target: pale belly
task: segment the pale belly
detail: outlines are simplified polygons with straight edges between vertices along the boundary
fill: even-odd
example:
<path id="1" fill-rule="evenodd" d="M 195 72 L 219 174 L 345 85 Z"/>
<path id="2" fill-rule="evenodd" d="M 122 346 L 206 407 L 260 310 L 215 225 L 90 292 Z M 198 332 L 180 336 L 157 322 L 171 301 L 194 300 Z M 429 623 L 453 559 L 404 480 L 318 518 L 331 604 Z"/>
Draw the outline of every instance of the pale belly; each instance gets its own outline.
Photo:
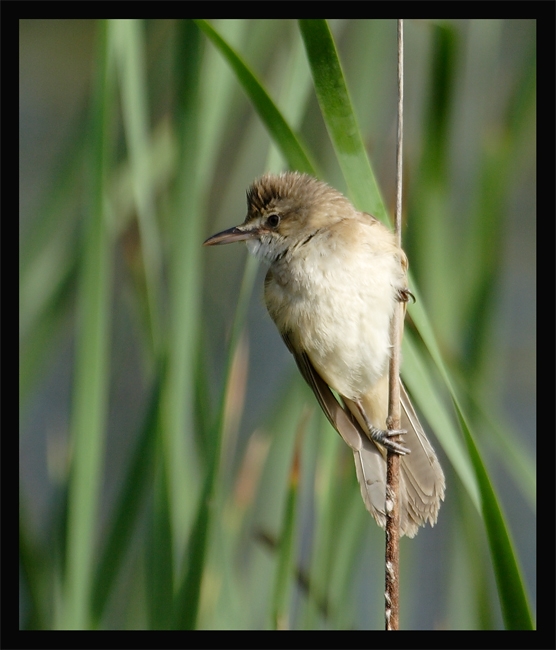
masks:
<path id="1" fill-rule="evenodd" d="M 304 269 L 288 269 L 287 282 L 282 275 L 280 283 L 270 273 L 265 286 L 265 298 L 269 312 L 281 332 L 286 332 L 297 350 L 306 352 L 316 369 L 326 382 L 340 394 L 351 399 L 357 399 L 364 394 L 386 373 L 390 351 L 389 328 L 395 300 L 395 292 L 389 281 L 385 282 L 378 268 L 359 269 L 349 264 L 331 266 L 328 262 L 324 267 L 312 265 L 309 281 Z"/>

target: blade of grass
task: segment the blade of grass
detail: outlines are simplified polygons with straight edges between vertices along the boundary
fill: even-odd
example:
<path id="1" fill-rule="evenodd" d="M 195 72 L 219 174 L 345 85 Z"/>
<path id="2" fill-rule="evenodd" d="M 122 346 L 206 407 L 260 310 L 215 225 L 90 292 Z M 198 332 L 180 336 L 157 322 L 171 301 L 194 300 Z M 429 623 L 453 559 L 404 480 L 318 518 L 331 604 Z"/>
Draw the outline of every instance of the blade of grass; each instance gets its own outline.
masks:
<path id="1" fill-rule="evenodd" d="M 343 174 L 355 204 L 360 208 L 385 221 L 389 219 L 365 149 L 346 85 L 335 45 L 326 20 L 300 20 L 299 24 L 311 69 L 318 101 Z"/>
<path id="2" fill-rule="evenodd" d="M 174 622 L 178 629 L 195 629 L 198 615 L 200 592 L 204 566 L 205 566 L 209 532 L 211 521 L 210 513 L 215 512 L 214 495 L 217 488 L 220 465 L 221 438 L 224 426 L 224 415 L 226 399 L 233 359 L 245 321 L 258 265 L 257 261 L 254 257 L 248 256 L 233 325 L 225 376 L 224 388 L 220 402 L 217 422 L 211 434 L 212 444 L 209 465 L 194 524 L 189 540 L 188 547 L 184 561 L 187 571 L 174 603 Z"/>
<path id="3" fill-rule="evenodd" d="M 513 630 L 533 630 L 534 626 L 531 614 L 531 609 L 518 560 L 502 510 L 486 469 L 465 418 L 455 401 L 456 410 L 465 438 L 479 484 L 482 501 L 482 512 L 488 536 L 491 552 L 506 629 Z"/>
<path id="4" fill-rule="evenodd" d="M 94 626 L 98 626 L 100 622 L 119 572 L 122 567 L 125 554 L 133 538 L 132 532 L 148 489 L 152 484 L 155 440 L 160 414 L 160 395 L 165 371 L 161 368 L 156 377 L 143 425 L 143 429 L 139 439 L 110 522 L 110 528 L 100 558 L 95 576 L 92 601 L 92 614 Z"/>
<path id="5" fill-rule="evenodd" d="M 479 490 L 482 516 L 489 540 L 491 556 L 497 579 L 498 592 L 507 629 L 533 629 L 531 610 L 514 547 L 507 524 L 497 497 L 465 416 L 443 360 L 425 311 L 418 302 L 412 307 L 412 318 L 445 384 L 449 390 L 467 446 L 470 459 Z"/>
<path id="6" fill-rule="evenodd" d="M 199 470 L 196 464 L 198 458 L 194 444 L 194 386 L 200 325 L 202 216 L 197 170 L 199 115 L 199 81 L 201 61 L 201 41 L 198 31 L 191 21 L 187 20 L 178 24 L 175 78 L 177 89 L 177 138 L 179 150 L 177 165 L 178 172 L 173 200 L 168 247 L 169 329 L 166 344 L 168 371 L 162 393 L 160 470 L 167 483 L 166 487 L 160 485 L 160 507 L 163 507 L 163 498 L 167 498 L 171 528 L 168 532 L 173 538 L 163 545 L 176 548 L 176 558 L 181 553 L 192 522 L 199 488 L 196 481 Z M 169 607 L 170 624 L 174 626 L 173 601 L 180 584 L 180 563 L 174 561 L 172 601 Z M 193 560 L 186 556 L 184 565 L 188 567 Z"/>
<path id="7" fill-rule="evenodd" d="M 168 467 L 163 448 L 164 440 L 159 435 L 155 463 L 154 480 L 150 523 L 146 543 L 146 599 L 149 629 L 162 630 L 172 629 L 172 605 L 175 581 L 174 540 L 174 523 L 171 512 L 172 498 L 169 486 Z"/>
<path id="8" fill-rule="evenodd" d="M 236 74 L 238 79 L 262 121 L 287 160 L 290 168 L 298 171 L 315 174 L 316 167 L 310 158 L 299 138 L 292 130 L 256 76 L 240 56 L 236 53 L 206 20 L 195 20 L 196 25 L 213 43 L 220 51 Z"/>
<path id="9" fill-rule="evenodd" d="M 524 498 L 534 513 L 536 510 L 536 499 L 537 489 L 535 457 L 531 455 L 531 449 L 514 433 L 512 424 L 499 417 L 495 417 L 489 410 L 490 406 L 486 400 L 477 399 L 476 395 L 466 394 L 474 411 L 480 415 L 481 421 L 485 423 L 490 434 L 488 442 L 492 447 L 497 449 L 504 460 L 508 471 L 513 477 L 515 484 L 520 490 Z"/>
<path id="10" fill-rule="evenodd" d="M 29 517 L 23 490 L 20 485 L 19 494 L 19 557 L 20 589 L 28 594 L 29 603 L 23 617 L 20 612 L 20 629 L 39 630 L 48 628 L 47 622 L 49 618 L 47 611 L 47 602 L 42 596 L 48 581 L 48 570 L 52 565 L 48 564 L 43 550 L 33 537 L 28 525 Z"/>
<path id="11" fill-rule="evenodd" d="M 112 252 L 106 213 L 105 190 L 109 141 L 108 117 L 112 104 L 112 85 L 110 81 L 107 41 L 107 23 L 101 20 L 99 26 L 97 50 L 98 54 L 91 131 L 92 144 L 91 199 L 90 213 L 84 237 L 84 252 L 79 281 L 76 344 L 75 379 L 72 415 L 72 441 L 73 449 L 68 508 L 66 572 L 63 599 L 56 623 L 58 629 L 84 629 L 90 626 L 89 600 L 93 576 L 98 506 L 102 474 L 105 425 L 109 379 L 109 353 L 110 293 L 112 270 Z"/>
<path id="12" fill-rule="evenodd" d="M 278 549 L 272 606 L 272 623 L 275 629 L 290 629 L 291 625 L 289 618 L 289 605 L 290 601 L 289 594 L 292 586 L 296 561 L 295 556 L 296 524 L 297 504 L 299 489 L 302 440 L 311 416 L 311 410 L 305 409 L 302 413 L 298 423 L 296 435 L 296 443 L 289 475 L 289 484 Z"/>
<path id="13" fill-rule="evenodd" d="M 145 276 L 148 317 L 153 350 L 156 355 L 160 345 L 160 313 L 159 300 L 161 268 L 161 244 L 156 218 L 154 188 L 152 180 L 149 153 L 150 140 L 146 80 L 145 47 L 142 23 L 136 20 L 120 20 L 111 21 L 111 43 L 114 49 L 114 56 L 120 73 L 119 82 L 122 100 L 123 124 L 125 131 L 130 164 L 134 203 L 136 210 L 141 239 L 141 250 Z"/>

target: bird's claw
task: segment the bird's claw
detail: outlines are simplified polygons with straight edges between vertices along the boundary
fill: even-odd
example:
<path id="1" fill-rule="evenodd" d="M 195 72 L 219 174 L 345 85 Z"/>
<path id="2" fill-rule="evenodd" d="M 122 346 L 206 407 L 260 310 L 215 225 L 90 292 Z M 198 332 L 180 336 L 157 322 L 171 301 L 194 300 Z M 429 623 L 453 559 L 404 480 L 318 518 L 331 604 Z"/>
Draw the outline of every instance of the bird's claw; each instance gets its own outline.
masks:
<path id="1" fill-rule="evenodd" d="M 414 294 L 407 288 L 403 288 L 398 290 L 398 301 L 401 302 L 407 302 L 411 299 L 414 304 L 416 301 Z"/>
<path id="2" fill-rule="evenodd" d="M 384 430 L 373 427 L 371 429 L 371 438 L 380 444 L 386 449 L 403 456 L 409 454 L 410 450 L 406 447 L 398 442 L 391 439 L 392 436 L 403 435 L 407 433 L 407 431 L 403 429 Z"/>

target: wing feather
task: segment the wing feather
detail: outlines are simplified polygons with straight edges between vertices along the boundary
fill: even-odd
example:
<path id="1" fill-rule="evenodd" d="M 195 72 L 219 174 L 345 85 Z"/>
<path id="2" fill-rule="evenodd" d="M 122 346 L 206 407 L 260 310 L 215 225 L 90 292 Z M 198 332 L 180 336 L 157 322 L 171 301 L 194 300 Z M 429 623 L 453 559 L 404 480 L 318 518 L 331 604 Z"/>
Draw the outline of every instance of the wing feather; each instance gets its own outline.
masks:
<path id="1" fill-rule="evenodd" d="M 367 436 L 350 412 L 343 408 L 334 395 L 328 385 L 317 372 L 306 353 L 298 353 L 287 335 L 283 335 L 284 341 L 294 356 L 300 372 L 313 391 L 321 408 L 329 421 L 353 452 L 356 469 L 356 473 L 365 506 L 381 527 L 385 527 L 385 499 L 386 469 L 384 460 L 378 448 Z"/>

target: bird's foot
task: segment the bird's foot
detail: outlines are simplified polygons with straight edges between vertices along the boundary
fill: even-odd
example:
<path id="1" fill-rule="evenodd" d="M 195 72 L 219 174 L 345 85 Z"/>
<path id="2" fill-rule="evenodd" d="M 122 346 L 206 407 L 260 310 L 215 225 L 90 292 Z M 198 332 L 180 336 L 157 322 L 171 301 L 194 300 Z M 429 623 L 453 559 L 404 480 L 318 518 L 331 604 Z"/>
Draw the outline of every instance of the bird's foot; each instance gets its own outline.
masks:
<path id="1" fill-rule="evenodd" d="M 402 444 L 391 439 L 393 436 L 406 434 L 408 431 L 401 429 L 385 430 L 370 426 L 370 435 L 373 440 L 381 445 L 388 450 L 403 456 L 410 453 L 410 450 Z"/>
<path id="2" fill-rule="evenodd" d="M 415 297 L 411 291 L 408 288 L 398 289 L 398 301 L 401 302 L 408 302 L 411 298 L 414 304 L 416 301 Z"/>

